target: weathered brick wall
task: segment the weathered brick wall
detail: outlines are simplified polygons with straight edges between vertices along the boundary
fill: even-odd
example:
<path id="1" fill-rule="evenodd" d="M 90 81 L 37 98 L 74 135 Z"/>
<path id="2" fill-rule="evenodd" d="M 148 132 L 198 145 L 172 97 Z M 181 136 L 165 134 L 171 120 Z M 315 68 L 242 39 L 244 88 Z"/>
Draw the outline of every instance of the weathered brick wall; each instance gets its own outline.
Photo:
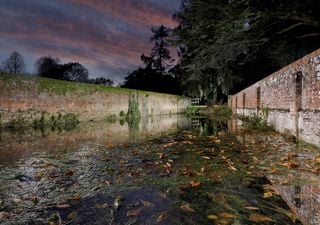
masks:
<path id="1" fill-rule="evenodd" d="M 260 108 L 267 107 L 270 112 L 268 122 L 275 126 L 279 131 L 288 131 L 295 135 L 299 135 L 299 137 L 315 144 L 320 145 L 320 49 L 319 49 L 274 73 L 262 80 L 234 95 L 229 97 L 229 105 L 233 108 L 234 112 L 246 114 L 254 113 L 254 108 L 258 114 Z"/>
<path id="2" fill-rule="evenodd" d="M 103 119 L 112 114 L 119 116 L 121 111 L 127 114 L 129 103 L 129 97 L 134 95 L 139 104 L 139 110 L 143 116 L 180 113 L 192 104 L 190 99 L 184 97 L 157 93 L 123 89 L 112 89 L 99 87 L 95 85 L 81 84 L 28 77 L 10 77 L 7 75 L 0 74 L 0 113 L 3 121 L 7 121 L 14 116 L 22 112 L 24 116 L 30 117 L 43 111 L 52 114 L 59 112 L 74 113 L 79 115 L 82 121 Z M 65 85 L 65 89 L 62 90 L 63 85 Z"/>

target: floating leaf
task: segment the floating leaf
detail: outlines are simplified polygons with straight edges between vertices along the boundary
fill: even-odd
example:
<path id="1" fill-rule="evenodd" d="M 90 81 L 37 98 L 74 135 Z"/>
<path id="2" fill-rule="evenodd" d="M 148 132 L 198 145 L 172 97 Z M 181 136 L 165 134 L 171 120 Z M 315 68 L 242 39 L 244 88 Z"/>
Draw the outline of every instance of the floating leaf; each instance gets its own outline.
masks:
<path id="1" fill-rule="evenodd" d="M 271 191 L 267 191 L 269 192 L 266 192 L 263 194 L 263 198 L 269 198 L 273 196 L 273 193 Z"/>
<path id="2" fill-rule="evenodd" d="M 209 215 L 206 217 L 210 220 L 217 220 L 219 218 L 215 215 Z"/>
<path id="3" fill-rule="evenodd" d="M 275 174 L 279 173 L 279 170 L 275 167 L 273 167 L 270 172 L 271 174 Z"/>
<path id="4" fill-rule="evenodd" d="M 62 221 L 59 213 L 55 213 L 57 214 L 54 214 L 48 219 L 49 225 L 62 225 Z"/>
<path id="5" fill-rule="evenodd" d="M 37 204 L 39 202 L 39 198 L 37 196 L 33 196 L 32 195 L 31 200 L 34 204 Z"/>
<path id="6" fill-rule="evenodd" d="M 191 208 L 190 204 L 187 203 L 180 206 L 180 207 L 182 210 L 188 212 L 193 213 L 196 211 L 192 208 Z"/>
<path id="7" fill-rule="evenodd" d="M 74 173 L 74 171 L 70 170 L 69 170 L 65 172 L 65 175 L 68 176 L 72 176 Z"/>
<path id="8" fill-rule="evenodd" d="M 237 171 L 237 170 L 234 166 L 230 165 L 229 164 L 229 168 L 232 170 Z"/>
<path id="9" fill-rule="evenodd" d="M 144 206 L 142 206 L 135 209 L 132 209 L 127 212 L 127 216 L 129 217 L 130 216 L 135 216 L 139 215 L 142 210 L 143 210 Z"/>
<path id="10" fill-rule="evenodd" d="M 157 218 L 156 222 L 158 223 L 164 221 L 162 220 L 166 219 L 167 215 L 165 212 L 161 212 Z"/>
<path id="11" fill-rule="evenodd" d="M 253 156 L 252 158 L 253 158 L 254 163 L 257 163 L 261 161 L 257 158 L 258 157 Z"/>
<path id="12" fill-rule="evenodd" d="M 219 213 L 218 216 L 219 218 L 228 219 L 232 219 L 238 217 L 230 213 L 224 212 L 221 213 Z"/>
<path id="13" fill-rule="evenodd" d="M 244 209 L 251 210 L 259 210 L 259 208 L 250 206 L 246 207 L 244 207 Z"/>
<path id="14" fill-rule="evenodd" d="M 75 220 L 77 216 L 77 215 L 76 211 L 74 211 L 68 215 L 67 218 L 70 220 Z"/>
<path id="15" fill-rule="evenodd" d="M 150 207 L 154 205 L 154 204 L 148 201 L 145 201 L 141 200 L 141 201 L 145 207 Z"/>
<path id="16" fill-rule="evenodd" d="M 300 166 L 297 162 L 293 161 L 289 161 L 284 163 L 279 163 L 279 165 L 284 166 L 290 168 L 296 168 Z"/>
<path id="17" fill-rule="evenodd" d="M 318 156 L 314 158 L 315 163 L 316 163 L 320 164 L 320 156 Z"/>
<path id="18" fill-rule="evenodd" d="M 159 153 L 159 158 L 162 159 L 166 156 L 165 155 L 164 153 Z"/>
<path id="19" fill-rule="evenodd" d="M 251 214 L 249 218 L 250 221 L 253 222 L 257 223 L 262 222 L 275 222 L 274 220 L 266 216 L 260 214 L 254 213 L 255 214 Z"/>
<path id="20" fill-rule="evenodd" d="M 78 195 L 73 197 L 72 198 L 71 200 L 77 203 L 79 203 L 81 200 L 81 196 Z"/>
<path id="21" fill-rule="evenodd" d="M 122 200 L 123 199 L 122 196 L 117 196 L 114 202 L 114 207 L 116 210 L 121 206 Z"/>
<path id="22" fill-rule="evenodd" d="M 105 203 L 103 204 L 97 204 L 99 203 L 95 204 L 95 208 L 100 209 L 102 209 L 107 207 L 109 206 Z"/>
<path id="23" fill-rule="evenodd" d="M 198 187 L 202 184 L 198 181 L 192 181 L 190 182 L 191 186 L 192 187 Z"/>

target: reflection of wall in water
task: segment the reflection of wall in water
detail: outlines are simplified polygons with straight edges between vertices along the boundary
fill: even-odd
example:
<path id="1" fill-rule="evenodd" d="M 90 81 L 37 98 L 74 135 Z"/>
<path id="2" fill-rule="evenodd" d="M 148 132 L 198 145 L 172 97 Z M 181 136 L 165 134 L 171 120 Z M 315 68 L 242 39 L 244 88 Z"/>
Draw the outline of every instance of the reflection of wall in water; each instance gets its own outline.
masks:
<path id="1" fill-rule="evenodd" d="M 320 184 L 318 183 L 308 184 L 304 184 L 302 180 L 300 186 L 283 186 L 277 185 L 276 187 L 282 197 L 287 203 L 292 210 L 298 215 L 301 221 L 305 224 L 316 225 L 320 225 Z M 303 179 L 302 177 L 299 179 Z"/>
<path id="2" fill-rule="evenodd" d="M 294 181 L 295 185 L 280 185 L 272 184 L 278 191 L 289 206 L 304 224 L 316 225 L 320 225 L 320 182 L 307 183 L 308 180 L 310 180 L 310 175 L 306 174 L 307 175 L 302 174 L 302 175 L 295 174 Z M 242 134 L 236 136 L 238 141 L 245 146 L 246 144 L 251 143 L 267 143 L 271 144 L 275 143 L 275 139 L 266 135 L 259 135 L 240 133 Z M 274 174 L 273 174 L 268 176 L 267 177 L 271 180 L 277 180 L 282 181 L 289 178 Z M 286 147 L 288 146 L 284 145 L 282 149 L 278 149 L 283 152 Z"/>
<path id="3" fill-rule="evenodd" d="M 35 151 L 42 152 L 53 152 L 60 151 L 64 149 L 67 151 L 77 151 L 81 145 L 92 144 L 105 146 L 108 144 L 123 144 L 135 141 L 142 141 L 154 136 L 160 136 L 176 132 L 180 129 L 189 127 L 190 122 L 188 118 L 180 115 L 173 115 L 169 116 L 158 116 L 145 118 L 140 121 L 138 132 L 134 134 L 134 140 L 132 139 L 132 134 L 130 134 L 127 122 L 122 125 L 118 122 L 114 123 L 99 122 L 83 123 L 80 124 L 79 129 L 60 134 L 58 133 L 49 133 L 44 137 L 40 135 L 32 136 L 29 133 L 24 136 L 4 132 L 0 133 L 3 141 L 0 144 L 1 151 L 0 158 L 0 164 L 4 164 L 8 162 L 13 162 L 32 155 Z"/>

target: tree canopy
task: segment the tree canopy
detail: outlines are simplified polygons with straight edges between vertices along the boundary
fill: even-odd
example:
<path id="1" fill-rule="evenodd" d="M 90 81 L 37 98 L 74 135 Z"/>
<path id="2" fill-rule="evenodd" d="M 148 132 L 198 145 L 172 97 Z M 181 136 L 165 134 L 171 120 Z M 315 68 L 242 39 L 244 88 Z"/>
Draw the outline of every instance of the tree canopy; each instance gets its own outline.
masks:
<path id="1" fill-rule="evenodd" d="M 208 99 L 216 98 L 220 94 L 226 94 L 237 91 L 250 84 L 315 49 L 320 47 L 320 8 L 317 0 L 309 0 L 305 1 L 299 0 L 262 0 L 258 1 L 250 0 L 183 0 L 180 11 L 173 16 L 180 24 L 173 30 L 176 37 L 175 44 L 181 48 L 181 64 L 183 85 L 192 93 L 196 93 Z"/>
<path id="2" fill-rule="evenodd" d="M 63 75 L 61 72 L 60 68 L 59 59 L 58 58 L 54 58 L 50 56 L 43 56 L 38 59 L 35 64 L 37 71 L 38 76 L 50 78 L 55 79 L 63 79 Z"/>
<path id="3" fill-rule="evenodd" d="M 3 62 L 3 70 L 8 73 L 17 74 L 21 74 L 25 72 L 25 66 L 26 68 L 23 57 L 17 52 L 15 51 L 13 52 L 12 52 L 9 58 Z"/>
<path id="4" fill-rule="evenodd" d="M 38 76 L 50 78 L 70 81 L 81 82 L 88 82 L 88 78 L 89 74 L 88 70 L 82 65 L 80 63 L 74 62 L 69 63 L 65 64 L 60 64 L 58 58 L 54 58 L 50 56 L 43 56 L 38 59 L 35 64 L 37 69 L 37 72 Z"/>
<path id="5" fill-rule="evenodd" d="M 114 81 L 109 78 L 99 77 L 98 78 L 92 79 L 91 78 L 90 83 L 96 84 L 99 85 L 111 87 L 114 86 Z"/>
<path id="6" fill-rule="evenodd" d="M 60 70 L 63 77 L 63 80 L 79 82 L 87 82 L 88 80 L 89 73 L 87 69 L 82 65 L 80 63 L 74 62 L 70 62 L 72 63 L 63 64 L 65 65 L 60 66 Z"/>
<path id="7" fill-rule="evenodd" d="M 181 94 L 180 87 L 178 81 L 170 69 L 174 60 L 172 58 L 170 54 L 169 46 L 171 46 L 170 38 L 171 34 L 170 29 L 166 27 L 162 25 L 151 29 L 152 35 L 149 41 L 154 44 L 151 50 L 150 56 L 143 54 L 141 56 L 141 60 L 145 66 L 137 69 L 128 74 L 122 87 L 143 90 L 160 92 L 174 94 Z"/>

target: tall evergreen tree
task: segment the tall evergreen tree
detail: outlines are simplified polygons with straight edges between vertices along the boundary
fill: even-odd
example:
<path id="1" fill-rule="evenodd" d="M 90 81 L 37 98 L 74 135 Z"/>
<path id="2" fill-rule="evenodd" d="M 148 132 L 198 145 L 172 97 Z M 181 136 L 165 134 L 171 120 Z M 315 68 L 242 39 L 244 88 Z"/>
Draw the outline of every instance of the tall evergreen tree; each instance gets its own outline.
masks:
<path id="1" fill-rule="evenodd" d="M 172 59 L 170 55 L 170 50 L 167 48 L 169 47 L 170 29 L 166 27 L 162 25 L 156 28 L 152 28 L 151 30 L 153 34 L 150 40 L 154 45 L 152 49 L 151 54 L 149 60 L 152 59 L 153 66 L 156 70 L 162 74 L 164 74 L 166 68 L 172 63 Z"/>
<path id="2" fill-rule="evenodd" d="M 154 45 L 149 56 L 142 54 L 141 59 L 144 65 L 143 69 L 140 67 L 132 72 L 128 74 L 122 87 L 143 90 L 160 92 L 174 94 L 181 94 L 180 87 L 176 78 L 170 72 L 170 68 L 173 61 L 171 57 L 169 48 L 170 44 L 170 30 L 162 25 L 156 28 L 152 28 L 152 36 L 150 40 Z"/>

